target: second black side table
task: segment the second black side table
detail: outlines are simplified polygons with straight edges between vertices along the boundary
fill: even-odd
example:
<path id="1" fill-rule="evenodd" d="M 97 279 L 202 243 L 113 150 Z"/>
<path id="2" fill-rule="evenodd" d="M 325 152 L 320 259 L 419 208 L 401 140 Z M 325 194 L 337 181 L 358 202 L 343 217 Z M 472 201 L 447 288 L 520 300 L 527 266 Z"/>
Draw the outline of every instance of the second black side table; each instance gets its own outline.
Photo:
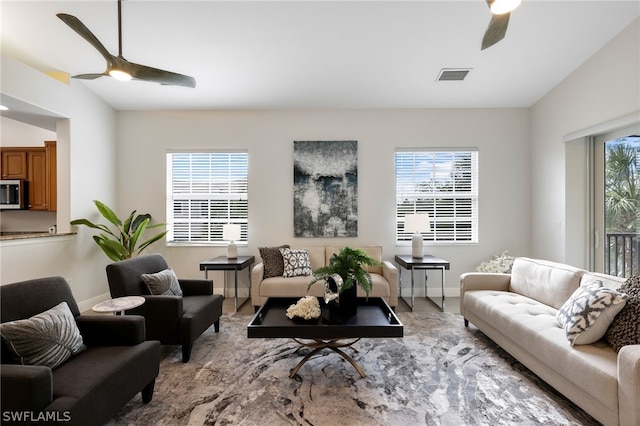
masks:
<path id="1" fill-rule="evenodd" d="M 255 261 L 255 256 L 239 256 L 236 258 L 228 258 L 225 256 L 219 256 L 217 257 L 200 263 L 200 270 L 205 272 L 205 278 L 208 279 L 208 271 L 224 271 L 225 275 L 224 290 L 224 297 L 226 297 L 226 290 L 227 286 L 226 281 L 226 271 L 234 270 L 234 296 L 235 312 L 250 298 L 251 276 L 251 266 Z M 238 271 L 242 270 L 247 268 L 249 283 L 249 297 L 245 298 L 239 304 L 238 293 Z"/>
<path id="2" fill-rule="evenodd" d="M 433 301 L 443 312 L 445 307 L 445 270 L 450 270 L 450 265 L 449 261 L 429 255 L 426 255 L 421 258 L 415 258 L 410 255 L 395 255 L 395 261 L 400 266 L 399 273 L 399 296 L 410 308 L 413 312 L 414 306 L 414 270 L 425 270 L 425 296 L 429 300 Z M 428 279 L 426 270 L 441 270 L 441 285 L 442 297 L 440 305 L 428 296 Z M 410 302 L 402 296 L 402 268 L 411 272 L 411 297 Z"/>

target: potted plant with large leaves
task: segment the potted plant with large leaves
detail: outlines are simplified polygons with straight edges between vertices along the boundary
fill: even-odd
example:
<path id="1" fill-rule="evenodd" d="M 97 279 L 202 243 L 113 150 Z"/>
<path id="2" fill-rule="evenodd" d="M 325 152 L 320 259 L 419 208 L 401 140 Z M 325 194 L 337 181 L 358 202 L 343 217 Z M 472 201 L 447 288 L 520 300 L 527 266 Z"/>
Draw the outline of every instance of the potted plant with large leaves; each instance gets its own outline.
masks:
<path id="1" fill-rule="evenodd" d="M 380 262 L 370 257 L 363 249 L 344 247 L 330 258 L 328 265 L 319 268 L 314 272 L 312 280 L 307 288 L 319 281 L 325 281 L 325 293 L 330 292 L 337 293 L 336 305 L 333 310 L 330 303 L 331 322 L 341 322 L 357 314 L 357 286 L 361 287 L 368 296 L 373 286 L 371 276 L 365 266 L 379 266 Z"/>
<path id="2" fill-rule="evenodd" d="M 115 261 L 131 258 L 134 254 L 138 254 L 151 244 L 157 241 L 166 235 L 167 231 L 157 234 L 143 242 L 138 243 L 145 230 L 160 227 L 165 225 L 164 223 L 160 224 L 149 225 L 151 219 L 151 215 L 147 214 L 136 215 L 136 210 L 132 211 L 128 217 L 122 220 L 105 204 L 97 200 L 93 200 L 97 209 L 102 216 L 115 227 L 115 230 L 104 224 L 96 224 L 87 219 L 78 219 L 71 221 L 71 225 L 82 225 L 102 231 L 99 235 L 94 235 L 93 239 L 108 257 Z"/>

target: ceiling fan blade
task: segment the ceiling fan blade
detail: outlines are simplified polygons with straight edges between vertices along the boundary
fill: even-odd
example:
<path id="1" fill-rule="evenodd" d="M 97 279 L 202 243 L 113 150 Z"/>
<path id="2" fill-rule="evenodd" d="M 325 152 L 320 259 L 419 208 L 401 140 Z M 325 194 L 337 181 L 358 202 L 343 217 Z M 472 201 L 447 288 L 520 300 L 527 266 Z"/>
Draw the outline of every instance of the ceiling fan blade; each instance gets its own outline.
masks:
<path id="1" fill-rule="evenodd" d="M 155 68 L 143 65 L 137 64 L 127 61 L 120 57 L 119 59 L 122 63 L 125 70 L 135 79 L 159 83 L 163 85 L 174 85 L 186 87 L 195 88 L 196 84 L 195 80 L 193 77 Z"/>
<path id="2" fill-rule="evenodd" d="M 56 15 L 72 29 L 92 45 L 105 59 L 107 63 L 107 70 L 101 74 L 81 74 L 72 77 L 74 78 L 92 80 L 104 76 L 113 76 L 112 71 L 123 71 L 129 74 L 132 78 L 140 80 L 159 83 L 163 85 L 175 85 L 194 88 L 196 84 L 195 79 L 192 77 L 168 71 L 129 62 L 122 55 L 121 1 L 122 0 L 118 0 L 118 34 L 119 52 L 118 56 L 112 55 L 89 29 L 75 16 L 63 13 L 59 13 Z"/>
<path id="3" fill-rule="evenodd" d="M 482 41 L 481 50 L 483 50 L 495 44 L 504 38 L 506 34 L 507 29 L 510 16 L 510 13 L 504 13 L 506 14 L 496 15 L 492 14 L 491 20 L 486 30 Z"/>
<path id="4" fill-rule="evenodd" d="M 105 59 L 109 63 L 111 62 L 113 57 L 104 46 L 90 30 L 77 18 L 75 16 L 63 13 L 59 13 L 56 15 L 72 29 L 92 45 Z"/>
<path id="5" fill-rule="evenodd" d="M 94 73 L 90 73 L 88 74 L 81 74 L 73 76 L 71 77 L 73 78 L 80 79 L 91 80 L 99 78 L 108 75 L 105 73 L 99 73 L 101 74 Z"/>

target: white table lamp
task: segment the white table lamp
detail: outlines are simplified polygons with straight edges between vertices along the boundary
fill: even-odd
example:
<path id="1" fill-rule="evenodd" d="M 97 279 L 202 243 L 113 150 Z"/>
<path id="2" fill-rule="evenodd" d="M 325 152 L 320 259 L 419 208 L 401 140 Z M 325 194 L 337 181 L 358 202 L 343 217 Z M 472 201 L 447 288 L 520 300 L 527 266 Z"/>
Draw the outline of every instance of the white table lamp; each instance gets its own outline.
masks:
<path id="1" fill-rule="evenodd" d="M 422 258 L 424 255 L 424 248 L 422 232 L 430 231 L 430 219 L 428 214 L 410 214 L 405 216 L 404 227 L 405 231 L 413 231 L 412 240 L 412 257 L 417 258 Z"/>
<path id="2" fill-rule="evenodd" d="M 223 227 L 223 240 L 229 241 L 227 248 L 227 258 L 237 258 L 237 246 L 234 241 L 241 239 L 241 226 L 237 224 L 224 224 Z"/>

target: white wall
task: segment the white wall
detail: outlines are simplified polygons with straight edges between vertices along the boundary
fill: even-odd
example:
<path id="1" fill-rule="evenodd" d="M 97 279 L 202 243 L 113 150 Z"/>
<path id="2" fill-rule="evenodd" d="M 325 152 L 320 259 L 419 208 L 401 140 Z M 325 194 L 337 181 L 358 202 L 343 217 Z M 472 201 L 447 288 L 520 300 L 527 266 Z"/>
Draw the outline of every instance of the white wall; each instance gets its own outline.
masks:
<path id="1" fill-rule="evenodd" d="M 115 177 L 117 170 L 115 159 L 115 111 L 85 88 L 82 83 L 74 81 L 67 85 L 30 68 L 4 55 L 1 62 L 1 85 L 2 93 L 67 118 L 58 120 L 57 131 L 58 185 L 58 232 L 70 231 L 69 219 L 83 217 L 98 218 L 91 200 L 97 198 L 109 203 L 115 203 Z M 87 231 L 79 228 L 79 234 L 75 236 L 0 242 L 0 284 L 53 275 L 64 276 L 70 283 L 74 294 L 82 309 L 89 309 L 93 300 L 102 300 L 108 292 L 104 267 L 108 263 L 106 257 L 100 252 Z"/>
<path id="2" fill-rule="evenodd" d="M 165 155 L 168 149 L 207 149 L 246 148 L 249 152 L 249 246 L 239 248 L 240 254 L 254 254 L 259 259 L 257 247 L 286 243 L 298 246 L 332 244 L 382 244 L 387 259 L 398 253 L 410 253 L 410 246 L 395 247 L 395 227 L 394 149 L 400 147 L 479 147 L 480 169 L 480 241 L 479 245 L 427 247 L 426 252 L 449 259 L 452 267 L 447 274 L 449 293 L 458 295 L 458 275 L 476 267 L 478 263 L 506 250 L 516 255 L 529 255 L 530 232 L 529 227 L 529 113 L 527 109 L 430 109 L 424 110 L 323 111 L 256 111 L 118 112 L 118 205 L 124 213 L 134 209 L 150 213 L 156 221 L 165 221 Z M 359 226 L 357 238 L 331 239 L 305 239 L 293 237 L 293 140 L 358 140 Z M 157 243 L 147 251 L 163 252 L 178 274 L 184 277 L 202 277 L 198 262 L 226 253 L 224 248 L 168 247 Z M 218 286 L 222 276 L 214 276 Z"/>
<path id="3" fill-rule="evenodd" d="M 586 263 L 583 238 L 575 238 L 574 233 L 567 234 L 567 221 L 584 223 L 585 215 L 567 215 L 566 196 L 565 189 L 565 150 L 564 137 L 577 131 L 634 114 L 640 119 L 640 20 L 636 20 L 627 28 L 533 106 L 531 110 L 531 136 L 532 180 L 531 197 L 532 217 L 531 232 L 533 256 L 572 264 L 586 268 Z M 575 152 L 575 147 L 570 147 L 571 152 Z"/>
<path id="4" fill-rule="evenodd" d="M 44 147 L 44 141 L 56 140 L 56 133 L 48 130 L 25 123 L 4 117 L 0 117 L 0 129 L 1 131 L 0 146 L 5 147 Z"/>

